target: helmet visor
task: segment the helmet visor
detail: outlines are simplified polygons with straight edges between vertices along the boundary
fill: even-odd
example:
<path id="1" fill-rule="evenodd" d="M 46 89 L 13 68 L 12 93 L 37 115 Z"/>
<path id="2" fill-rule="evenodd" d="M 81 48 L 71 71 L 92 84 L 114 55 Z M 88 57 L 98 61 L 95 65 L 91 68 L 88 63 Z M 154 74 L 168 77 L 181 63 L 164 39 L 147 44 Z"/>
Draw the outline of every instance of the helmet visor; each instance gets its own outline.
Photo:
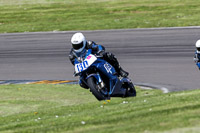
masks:
<path id="1" fill-rule="evenodd" d="M 197 50 L 200 51 L 200 47 L 197 47 Z"/>
<path id="2" fill-rule="evenodd" d="M 72 47 L 76 50 L 78 50 L 83 47 L 83 42 L 82 42 L 78 44 L 72 44 Z"/>

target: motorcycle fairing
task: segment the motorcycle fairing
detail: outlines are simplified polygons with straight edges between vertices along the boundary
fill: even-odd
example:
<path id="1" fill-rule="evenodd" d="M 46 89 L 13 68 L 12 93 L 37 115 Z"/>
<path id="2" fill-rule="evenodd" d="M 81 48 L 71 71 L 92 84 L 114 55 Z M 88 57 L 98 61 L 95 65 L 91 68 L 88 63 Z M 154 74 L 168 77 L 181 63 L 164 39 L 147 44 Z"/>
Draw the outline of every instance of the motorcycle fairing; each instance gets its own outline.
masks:
<path id="1" fill-rule="evenodd" d="M 117 75 L 115 75 L 116 73 L 116 69 L 115 71 L 114 67 L 104 60 L 100 58 L 97 58 L 90 66 L 85 69 L 84 69 L 81 71 L 76 71 L 76 65 L 75 67 L 75 71 L 81 74 L 86 72 L 86 70 L 95 68 L 97 71 L 97 73 L 93 73 L 88 75 L 86 78 L 87 79 L 92 76 L 93 77 L 95 78 L 98 83 L 96 84 L 100 84 L 102 81 L 103 80 L 98 72 L 99 72 L 103 73 L 107 78 L 108 76 L 109 82 L 110 87 L 106 89 L 110 91 L 108 92 L 102 90 L 102 93 L 104 93 L 104 95 L 109 95 L 113 97 L 124 96 L 126 92 L 125 93 L 125 89 L 122 89 L 122 83 L 119 79 Z M 92 50 L 90 49 L 88 49 L 84 55 L 85 56 L 79 57 L 79 58 L 83 59 L 81 60 L 75 59 L 75 65 L 78 64 L 82 63 L 85 59 L 87 59 L 90 54 L 92 54 Z M 81 75 L 80 78 L 82 77 Z M 85 81 L 84 83 L 86 83 Z"/>

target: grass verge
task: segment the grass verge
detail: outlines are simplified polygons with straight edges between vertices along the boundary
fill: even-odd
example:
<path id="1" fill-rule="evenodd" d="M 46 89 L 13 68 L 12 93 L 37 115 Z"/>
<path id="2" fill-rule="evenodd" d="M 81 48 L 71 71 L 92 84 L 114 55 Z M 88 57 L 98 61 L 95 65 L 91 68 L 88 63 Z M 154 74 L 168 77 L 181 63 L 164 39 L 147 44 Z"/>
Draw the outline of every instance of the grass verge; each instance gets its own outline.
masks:
<path id="1" fill-rule="evenodd" d="M 130 0 L 64 0 L 0 0 L 0 33 L 9 32 L 24 32 L 47 31 L 55 31 L 78 30 L 87 30 L 110 29 L 142 28 L 157 27 L 167 27 L 190 26 L 195 26 L 200 25 L 200 21 L 199 20 L 200 16 L 199 11 L 200 13 L 200 2 L 196 0 Z"/>
<path id="2" fill-rule="evenodd" d="M 0 85 L 0 132 L 17 132 L 21 133 L 26 132 L 70 132 L 68 133 L 89 132 L 120 132 L 118 133 L 127 132 L 139 133 L 142 132 L 150 133 L 169 132 L 183 133 L 190 132 L 200 132 L 200 114 L 199 116 L 200 108 L 200 99 L 199 101 L 200 90 L 176 92 L 165 94 L 158 90 L 142 90 L 137 87 L 138 96 L 133 98 L 112 98 L 110 102 L 106 101 L 98 102 L 88 90 L 83 89 L 76 85 Z"/>

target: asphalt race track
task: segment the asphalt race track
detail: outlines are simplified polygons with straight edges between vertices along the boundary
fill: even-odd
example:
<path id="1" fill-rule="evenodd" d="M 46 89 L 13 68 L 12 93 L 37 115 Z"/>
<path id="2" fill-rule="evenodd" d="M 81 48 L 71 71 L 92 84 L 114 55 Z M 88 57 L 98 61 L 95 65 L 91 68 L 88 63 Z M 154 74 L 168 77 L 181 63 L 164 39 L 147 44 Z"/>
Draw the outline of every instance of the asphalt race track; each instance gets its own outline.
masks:
<path id="1" fill-rule="evenodd" d="M 195 89 L 200 88 L 200 72 L 193 61 L 193 58 L 195 50 L 195 43 L 200 37 L 200 27 L 186 27 L 184 28 L 170 28 L 148 29 L 113 30 L 91 31 L 83 31 L 88 40 L 93 40 L 97 43 L 105 46 L 107 50 L 115 54 L 119 60 L 122 67 L 130 73 L 130 77 L 134 83 L 160 86 L 167 88 L 171 91 L 175 91 L 189 89 Z M 70 80 L 79 79 L 73 77 L 73 67 L 68 58 L 68 54 L 71 48 L 70 39 L 74 32 L 73 30 L 69 32 L 49 32 L 27 33 L 0 34 L 0 80 Z"/>

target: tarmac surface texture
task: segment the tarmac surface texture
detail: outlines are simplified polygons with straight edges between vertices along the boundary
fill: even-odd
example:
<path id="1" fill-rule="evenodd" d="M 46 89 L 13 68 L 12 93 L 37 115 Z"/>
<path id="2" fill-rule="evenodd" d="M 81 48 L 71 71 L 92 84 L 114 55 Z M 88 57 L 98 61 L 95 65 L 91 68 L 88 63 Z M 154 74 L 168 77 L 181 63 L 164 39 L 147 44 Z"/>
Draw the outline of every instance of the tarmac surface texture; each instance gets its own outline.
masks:
<path id="1" fill-rule="evenodd" d="M 200 27 L 186 27 L 184 28 L 162 28 L 140 29 L 116 30 L 83 31 L 82 31 L 88 40 L 92 40 L 99 44 L 105 46 L 106 50 L 115 54 L 124 70 L 128 71 L 133 83 L 158 86 L 166 88 L 170 91 L 175 91 L 192 89 L 196 89 L 200 88 L 200 72 L 194 62 L 193 59 L 195 51 L 195 44 L 198 39 L 200 39 Z M 76 31 L 68 31 L 64 32 L 47 32 L 25 33 L 12 33 L 0 34 L 0 80 L 76 80 L 79 78 L 73 76 L 74 69 L 68 57 L 71 47 L 70 39 Z"/>

